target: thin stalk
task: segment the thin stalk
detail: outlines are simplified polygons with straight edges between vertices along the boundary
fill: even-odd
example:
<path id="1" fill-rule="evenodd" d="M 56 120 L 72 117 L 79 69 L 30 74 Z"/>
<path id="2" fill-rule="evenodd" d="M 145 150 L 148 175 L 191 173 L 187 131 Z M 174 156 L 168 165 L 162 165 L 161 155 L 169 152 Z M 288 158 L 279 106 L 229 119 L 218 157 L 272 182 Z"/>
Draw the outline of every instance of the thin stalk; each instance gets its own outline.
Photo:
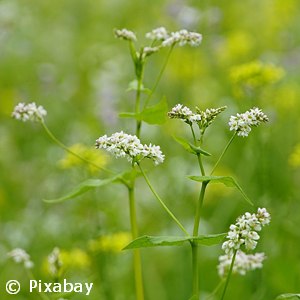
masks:
<path id="1" fill-rule="evenodd" d="M 193 277 L 193 296 L 196 296 L 196 299 L 199 299 L 199 281 L 198 262 L 198 246 L 196 243 L 192 242 L 191 241 L 192 255 L 192 259 Z"/>
<path id="2" fill-rule="evenodd" d="M 237 252 L 237 250 L 235 250 L 233 255 L 230 267 L 226 280 L 222 295 L 221 300 L 223 300 L 225 296 L 226 291 L 229 283 L 233 268 Z"/>
<path id="3" fill-rule="evenodd" d="M 141 257 L 139 249 L 134 249 L 133 252 L 133 259 L 134 269 L 135 279 L 136 299 L 139 300 L 143 300 L 144 298 L 143 280 L 142 273 Z M 138 231 L 136 213 L 135 200 L 134 191 L 134 187 L 128 187 L 129 197 L 130 218 L 131 228 L 132 238 L 135 239 L 138 237 Z"/>
<path id="4" fill-rule="evenodd" d="M 154 195 L 159 202 L 172 219 L 173 219 L 184 233 L 188 236 L 190 235 L 188 233 L 182 224 L 180 222 L 170 210 L 159 196 L 156 191 L 155 191 L 148 178 L 144 171 L 140 165 L 139 163 L 138 165 L 140 170 L 147 184 Z"/>
<path id="5" fill-rule="evenodd" d="M 149 103 L 149 102 L 153 95 L 156 90 L 157 87 L 160 81 L 168 63 L 170 56 L 175 45 L 174 43 L 170 48 L 170 49 L 168 53 L 164 63 L 157 78 L 151 91 L 146 99 L 145 103 L 144 104 L 144 109 L 146 108 Z"/>
<path id="6" fill-rule="evenodd" d="M 224 282 L 224 280 L 220 280 L 220 281 L 216 287 L 213 291 L 205 300 L 209 300 L 210 299 L 215 295 L 216 295 L 216 294 L 222 286 Z"/>
<path id="7" fill-rule="evenodd" d="M 231 144 L 234 139 L 236 135 L 236 132 L 235 132 L 223 150 L 221 154 L 213 168 L 210 174 L 211 175 L 213 174 L 218 165 L 225 154 L 227 150 Z"/>
<path id="8" fill-rule="evenodd" d="M 205 192 L 208 182 L 203 182 L 201 186 L 201 188 L 198 201 L 197 204 L 195 217 L 194 221 L 194 225 L 193 236 L 198 236 L 199 226 L 200 222 L 201 212 L 203 204 Z"/>
<path id="9" fill-rule="evenodd" d="M 197 156 L 197 158 L 201 174 L 203 175 L 201 176 L 205 176 L 205 172 L 202 160 L 202 157 L 200 153 L 198 153 Z M 191 131 L 192 133 L 195 146 L 197 145 L 197 141 L 195 133 L 192 125 L 190 125 Z"/>
<path id="10" fill-rule="evenodd" d="M 140 112 L 140 107 L 141 95 L 141 91 L 143 76 L 144 68 L 143 63 L 142 61 L 141 72 L 141 73 L 137 79 L 138 83 L 137 87 L 136 96 L 135 111 L 137 117 Z M 137 120 L 136 125 L 136 135 L 139 139 L 140 137 L 140 135 L 142 122 L 141 120 Z"/>
<path id="11" fill-rule="evenodd" d="M 113 174 L 114 172 L 98 165 L 93 162 L 88 160 L 74 152 L 60 141 L 56 138 L 47 126 L 43 120 L 42 119 L 41 123 L 44 129 L 50 138 L 59 146 L 66 151 L 84 162 L 93 166 L 100 170 L 104 171 L 108 173 Z"/>

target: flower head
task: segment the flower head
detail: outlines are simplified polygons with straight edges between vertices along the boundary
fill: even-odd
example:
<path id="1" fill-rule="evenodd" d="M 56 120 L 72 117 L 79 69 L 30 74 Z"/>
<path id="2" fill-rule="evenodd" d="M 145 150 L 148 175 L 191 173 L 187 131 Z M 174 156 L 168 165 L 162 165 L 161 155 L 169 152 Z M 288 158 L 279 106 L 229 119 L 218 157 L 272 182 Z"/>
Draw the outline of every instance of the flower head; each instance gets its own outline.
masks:
<path id="1" fill-rule="evenodd" d="M 137 137 L 138 136 L 126 134 L 122 131 L 115 133 L 109 137 L 106 135 L 99 137 L 96 141 L 96 148 L 105 150 L 112 153 L 116 157 L 125 157 L 132 163 L 137 163 L 146 158 L 152 159 L 156 166 L 164 161 L 164 156 L 161 151 L 159 146 L 151 145 L 143 145 Z"/>
<path id="2" fill-rule="evenodd" d="M 169 35 L 165 27 L 161 27 L 154 29 L 150 32 L 146 33 L 146 38 L 153 40 L 162 40 L 162 41 L 166 40 L 169 36 Z"/>
<path id="3" fill-rule="evenodd" d="M 247 271 L 258 269 L 263 267 L 263 262 L 266 258 L 265 253 L 247 254 L 240 250 L 238 250 L 236 254 L 235 261 L 234 263 L 232 272 L 237 273 L 241 275 L 245 275 Z M 225 277 L 228 273 L 232 260 L 233 254 L 226 254 L 219 257 L 218 273 L 220 277 Z"/>
<path id="4" fill-rule="evenodd" d="M 128 30 L 124 28 L 125 29 L 115 29 L 114 32 L 116 37 L 122 39 L 129 41 L 135 41 L 137 40 L 136 36 L 133 32 Z"/>
<path id="5" fill-rule="evenodd" d="M 197 123 L 202 133 L 203 133 L 208 126 L 212 123 L 218 114 L 219 114 L 226 109 L 226 106 L 218 108 L 214 109 L 216 108 L 206 109 L 205 111 L 201 111 L 200 109 L 196 107 L 196 113 L 193 113 L 188 107 L 184 106 L 181 104 L 177 104 L 169 113 L 168 111 L 168 115 L 170 118 L 174 118 L 181 119 L 188 124 L 191 125 L 194 123 Z"/>
<path id="6" fill-rule="evenodd" d="M 259 109 L 255 107 L 246 112 L 241 114 L 237 114 L 236 116 L 231 116 L 229 122 L 230 130 L 232 131 L 236 131 L 238 136 L 240 136 L 247 137 L 250 132 L 252 127 L 254 126 L 258 126 L 262 123 L 268 122 L 268 117 Z"/>
<path id="7" fill-rule="evenodd" d="M 25 121 L 23 122 L 30 121 L 34 121 L 38 122 L 43 120 L 43 117 L 47 115 L 47 111 L 41 106 L 37 106 L 36 103 L 33 102 L 28 104 L 23 103 L 19 103 L 19 104 L 15 106 L 14 110 L 12 113 L 12 117 L 18 120 Z"/>
<path id="8" fill-rule="evenodd" d="M 199 46 L 202 40 L 202 35 L 199 33 L 195 32 L 191 32 L 184 29 L 182 29 L 182 30 L 174 32 L 171 32 L 170 36 L 166 39 L 163 41 L 162 46 L 171 46 L 177 43 L 180 45 L 178 46 L 183 46 L 187 44 L 194 47 Z"/>
<path id="9" fill-rule="evenodd" d="M 24 250 L 20 248 L 15 248 L 10 252 L 6 255 L 11 258 L 17 263 L 23 263 L 25 268 L 28 269 L 32 268 L 34 265 L 34 264 L 30 259 L 30 255 Z"/>
<path id="10" fill-rule="evenodd" d="M 48 259 L 48 264 L 50 273 L 55 277 L 59 276 L 59 274 L 63 264 L 61 258 L 60 259 L 60 255 L 61 257 L 59 248 L 55 247 L 51 253 L 49 254 Z"/>
<path id="11" fill-rule="evenodd" d="M 269 224 L 271 219 L 270 215 L 265 208 L 258 208 L 257 213 L 249 214 L 251 213 L 247 212 L 236 220 L 236 223 L 231 225 L 227 236 L 228 240 L 223 243 L 222 248 L 226 254 L 233 254 L 234 250 L 239 250 L 243 245 L 246 250 L 252 250 L 256 248 L 257 242 L 260 237 L 257 232 L 261 230 L 263 226 Z"/>

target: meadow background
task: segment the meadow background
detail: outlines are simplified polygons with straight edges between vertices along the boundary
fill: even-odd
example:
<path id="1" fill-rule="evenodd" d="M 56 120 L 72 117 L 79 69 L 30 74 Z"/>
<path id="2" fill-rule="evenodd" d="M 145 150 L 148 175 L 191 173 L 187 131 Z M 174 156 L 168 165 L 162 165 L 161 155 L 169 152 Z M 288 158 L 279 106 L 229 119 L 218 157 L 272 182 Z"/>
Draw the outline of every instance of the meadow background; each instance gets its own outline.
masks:
<path id="1" fill-rule="evenodd" d="M 230 115 L 257 106 L 269 115 L 270 122 L 254 130 L 248 138 L 236 138 L 215 174 L 235 176 L 256 205 L 268 209 L 272 216 L 271 225 L 264 229 L 258 249 L 268 255 L 263 269 L 241 276 L 233 276 L 228 292 L 227 299 L 271 300 L 281 293 L 300 292 L 300 193 L 299 189 L 300 167 L 300 8 L 298 0 L 190 1 L 63 0 L 42 1 L 24 0 L 0 0 L 0 289 L 1 299 L 36 299 L 37 295 L 27 293 L 26 288 L 17 296 L 6 296 L 3 291 L 6 280 L 13 278 L 25 282 L 26 274 L 22 267 L 7 259 L 6 253 L 17 246 L 26 249 L 35 263 L 34 273 L 38 279 L 49 280 L 46 258 L 55 246 L 62 249 L 67 278 L 73 281 L 93 281 L 94 287 L 89 299 L 126 300 L 134 299 L 133 276 L 130 251 L 119 251 L 130 240 L 127 195 L 124 186 L 114 185 L 92 191 L 62 204 L 48 205 L 41 200 L 62 196 L 86 178 L 105 176 L 71 158 L 61 149 L 51 142 L 39 124 L 17 122 L 10 117 L 12 109 L 19 101 L 40 103 L 48 110 L 46 121 L 51 129 L 64 143 L 83 151 L 98 162 L 120 170 L 125 169 L 126 164 L 93 149 L 95 139 L 104 134 L 122 130 L 133 133 L 135 129 L 133 121 L 118 118 L 118 112 L 134 110 L 134 94 L 125 92 L 128 84 L 134 77 L 127 44 L 114 38 L 113 29 L 125 27 L 135 32 L 141 43 L 145 42 L 144 33 L 163 25 L 171 32 L 184 28 L 203 33 L 203 42 L 199 48 L 176 47 L 157 91 L 152 100 L 154 104 L 165 95 L 170 108 L 179 102 L 191 107 L 196 105 L 202 109 L 227 105 L 227 109 L 210 129 L 204 148 L 215 156 L 206 160 L 206 167 L 212 166 L 231 134 L 227 125 Z M 149 176 L 164 199 L 187 228 L 192 229 L 194 212 L 199 186 L 187 179 L 185 175 L 198 174 L 195 162 L 173 139 L 171 135 L 190 136 L 180 121 L 167 120 L 162 126 L 143 126 L 143 142 L 159 144 L 166 155 L 166 163 L 151 170 Z M 189 245 L 184 247 L 143 249 L 142 254 L 147 299 L 163 299 L 184 300 L 191 295 L 191 261 Z M 225 232 L 238 215 L 252 210 L 235 190 L 215 185 L 210 187 L 204 204 L 205 211 L 201 231 L 205 233 Z M 159 206 L 141 178 L 137 193 L 138 220 L 141 235 L 181 235 L 180 231 Z M 202 297 L 209 294 L 219 282 L 216 268 L 221 251 L 220 246 L 200 248 L 200 285 Z M 144 85 L 151 87 L 168 51 L 164 50 L 149 59 Z M 71 299 L 83 299 L 79 294 Z"/>

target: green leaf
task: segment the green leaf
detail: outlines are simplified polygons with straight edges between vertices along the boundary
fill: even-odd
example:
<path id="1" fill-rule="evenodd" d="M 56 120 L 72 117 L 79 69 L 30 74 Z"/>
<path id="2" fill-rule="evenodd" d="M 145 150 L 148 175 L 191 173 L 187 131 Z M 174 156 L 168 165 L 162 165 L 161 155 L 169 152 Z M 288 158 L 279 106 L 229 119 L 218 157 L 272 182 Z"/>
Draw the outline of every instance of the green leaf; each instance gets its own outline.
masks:
<path id="1" fill-rule="evenodd" d="M 198 296 L 194 295 L 188 300 L 199 300 Z"/>
<path id="2" fill-rule="evenodd" d="M 228 233 L 220 233 L 222 234 L 205 235 L 201 235 L 195 238 L 193 238 L 193 242 L 195 242 L 202 245 L 209 246 L 216 245 L 222 243 L 227 234 Z"/>
<path id="3" fill-rule="evenodd" d="M 80 184 L 73 190 L 66 195 L 62 197 L 55 199 L 48 200 L 44 199 L 43 201 L 47 203 L 60 203 L 78 196 L 92 189 L 106 185 L 110 183 L 115 182 L 121 179 L 121 175 L 119 174 L 116 176 L 114 176 L 110 178 L 104 179 L 89 179 L 85 181 Z"/>
<path id="4" fill-rule="evenodd" d="M 196 146 L 190 143 L 184 139 L 180 137 L 174 136 L 173 135 L 174 140 L 178 143 L 188 152 L 196 155 L 198 154 L 202 154 L 206 156 L 211 156 L 211 154 L 204 150 L 199 147 Z"/>
<path id="5" fill-rule="evenodd" d="M 119 117 L 124 118 L 132 118 L 140 121 L 141 119 L 141 115 L 139 114 L 137 114 L 133 112 L 121 112 L 120 114 L 119 112 Z"/>
<path id="6" fill-rule="evenodd" d="M 126 92 L 133 91 L 137 91 L 138 89 L 138 82 L 135 78 L 134 80 L 130 82 L 126 91 Z M 142 93 L 143 92 L 147 94 L 150 94 L 151 92 L 151 90 L 147 88 L 145 88 L 143 84 L 142 84 L 140 89 Z"/>
<path id="7" fill-rule="evenodd" d="M 187 177 L 195 181 L 202 182 L 221 183 L 228 187 L 234 187 L 238 189 L 241 193 L 246 201 L 250 204 L 253 205 L 252 201 L 250 200 L 241 187 L 238 183 L 233 177 L 227 176 L 189 176 Z"/>
<path id="8" fill-rule="evenodd" d="M 190 148 L 193 150 L 195 154 L 202 154 L 206 156 L 211 156 L 211 154 L 202 149 L 198 146 L 192 145 L 194 144 L 189 143 Z"/>
<path id="9" fill-rule="evenodd" d="M 221 243 L 227 233 L 221 233 L 223 234 L 206 235 L 202 235 L 195 237 L 187 237 L 165 236 L 143 236 L 138 238 L 134 240 L 123 249 L 125 250 L 139 248 L 153 247 L 164 246 L 180 246 L 187 242 L 195 242 L 202 245 L 208 246 L 215 245 Z"/>
<path id="10" fill-rule="evenodd" d="M 140 113 L 141 117 L 141 121 L 142 120 L 149 124 L 156 124 L 160 125 L 164 123 L 166 120 L 167 113 L 168 111 L 168 107 L 167 102 L 165 97 L 163 97 L 161 101 L 156 104 L 152 106 L 147 107 Z"/>
<path id="11" fill-rule="evenodd" d="M 292 300 L 296 300 L 300 299 L 300 293 L 298 294 L 294 294 L 288 293 L 290 294 L 285 294 L 279 295 L 276 299 L 276 300 L 287 299 Z"/>
<path id="12" fill-rule="evenodd" d="M 188 142 L 184 139 L 180 137 L 174 136 L 173 135 L 174 140 L 183 147 L 186 151 L 190 153 L 195 154 L 195 153 L 190 146 L 189 142 Z"/>

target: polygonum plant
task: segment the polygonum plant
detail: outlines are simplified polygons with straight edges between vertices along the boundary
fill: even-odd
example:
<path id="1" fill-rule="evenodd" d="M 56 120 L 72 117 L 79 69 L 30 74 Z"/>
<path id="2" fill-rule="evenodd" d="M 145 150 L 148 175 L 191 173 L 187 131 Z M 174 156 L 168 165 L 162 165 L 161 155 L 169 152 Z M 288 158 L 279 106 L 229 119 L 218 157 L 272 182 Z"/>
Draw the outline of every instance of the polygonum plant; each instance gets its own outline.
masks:
<path id="1" fill-rule="evenodd" d="M 265 208 L 258 208 L 256 213 L 246 213 L 237 219 L 236 223 L 230 226 L 230 232 L 204 235 L 199 235 L 200 222 L 203 211 L 203 205 L 207 187 L 214 183 L 220 183 L 230 187 L 235 187 L 248 204 L 253 204 L 235 178 L 228 176 L 217 176 L 213 174 L 232 142 L 236 136 L 247 137 L 253 128 L 268 121 L 268 117 L 260 109 L 255 107 L 245 112 L 230 117 L 228 124 L 230 130 L 234 133 L 209 172 L 208 173 L 202 160 L 211 155 L 203 146 L 208 129 L 214 122 L 218 116 L 226 110 L 226 106 L 202 109 L 195 107 L 195 111 L 182 104 L 177 104 L 168 113 L 168 106 L 165 98 L 151 106 L 149 104 L 167 65 L 171 53 L 176 45 L 181 46 L 189 45 L 195 47 L 200 45 L 202 40 L 201 34 L 183 29 L 178 31 L 169 33 L 163 26 L 146 33 L 146 38 L 151 41 L 148 45 L 137 46 L 138 39 L 135 33 L 126 29 L 115 29 L 115 36 L 129 43 L 130 54 L 134 68 L 135 78 L 129 85 L 129 90 L 135 91 L 135 103 L 132 112 L 121 113 L 120 117 L 131 118 L 135 120 L 135 133 L 126 133 L 121 130 L 110 135 L 103 134 L 96 140 L 95 147 L 108 152 L 117 158 L 125 158 L 128 162 L 128 169 L 116 172 L 98 165 L 75 152 L 58 140 L 45 124 L 46 109 L 33 103 L 27 104 L 21 103 L 16 106 L 12 116 L 18 120 L 40 122 L 51 139 L 65 150 L 88 164 L 90 164 L 109 175 L 100 179 L 89 179 L 83 182 L 67 195 L 53 200 L 46 200 L 46 202 L 61 202 L 82 194 L 89 190 L 114 182 L 123 184 L 128 191 L 129 209 L 132 241 L 123 249 L 133 249 L 134 276 L 136 296 L 137 300 L 144 300 L 144 285 L 141 258 L 139 248 L 165 246 L 176 246 L 188 243 L 191 247 L 193 281 L 191 295 L 193 300 L 199 299 L 199 246 L 221 244 L 225 254 L 219 257 L 218 273 L 222 279 L 226 278 L 222 295 L 223 300 L 232 272 L 244 275 L 247 271 L 261 268 L 266 256 L 262 253 L 251 253 L 255 248 L 260 237 L 258 233 L 262 227 L 270 223 L 270 215 Z M 198 200 L 195 209 L 193 232 L 190 233 L 168 207 L 159 195 L 151 183 L 148 176 L 142 166 L 144 159 L 150 159 L 157 168 L 164 161 L 165 157 L 159 145 L 151 144 L 143 144 L 141 136 L 141 131 L 143 122 L 150 124 L 162 124 L 167 116 L 171 119 L 178 119 L 188 126 L 191 133 L 191 139 L 187 140 L 179 137 L 174 138 L 189 153 L 195 155 L 199 169 L 199 174 L 187 176 L 192 180 L 201 183 Z M 142 175 L 151 191 L 161 206 L 177 225 L 184 235 L 180 236 L 139 236 L 136 208 L 135 190 L 138 173 Z M 170 48 L 166 58 L 151 89 L 144 87 L 144 70 L 149 57 L 166 47 Z M 59 273 L 59 259 L 58 250 L 54 250 L 49 257 L 54 275 Z M 29 257 L 23 255 L 25 264 L 29 262 Z"/>

